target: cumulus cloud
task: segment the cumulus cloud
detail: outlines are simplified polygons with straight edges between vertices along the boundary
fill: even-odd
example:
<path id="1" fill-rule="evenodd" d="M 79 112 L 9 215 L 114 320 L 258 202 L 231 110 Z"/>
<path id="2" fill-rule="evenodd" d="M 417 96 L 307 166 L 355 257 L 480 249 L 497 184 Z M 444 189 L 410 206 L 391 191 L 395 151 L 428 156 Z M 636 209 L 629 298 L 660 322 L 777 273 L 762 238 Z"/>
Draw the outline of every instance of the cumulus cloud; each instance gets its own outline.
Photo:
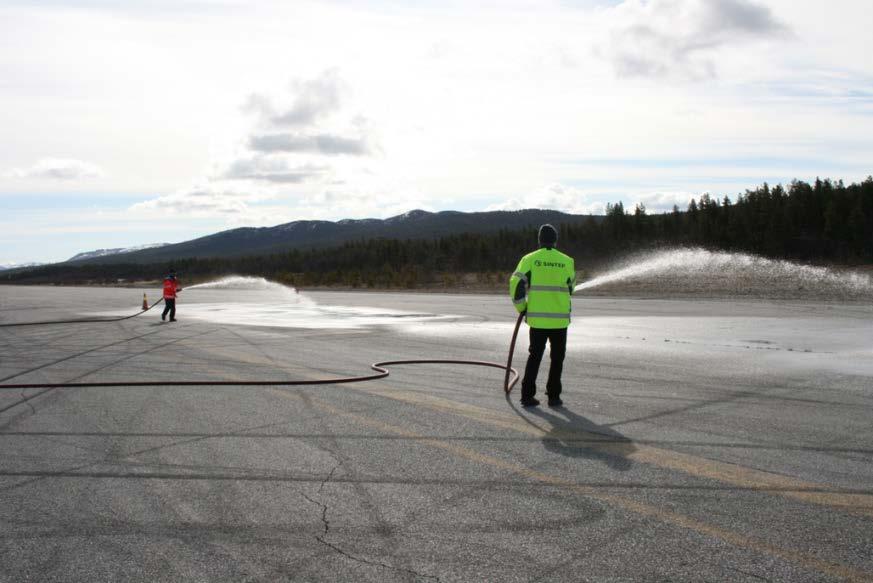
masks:
<path id="1" fill-rule="evenodd" d="M 282 127 L 305 127 L 313 125 L 341 109 L 344 85 L 336 69 L 329 69 L 315 79 L 292 82 L 292 89 L 296 95 L 292 106 L 284 110 L 278 110 L 269 97 L 259 94 L 252 94 L 244 106 L 244 110 L 258 114 L 263 122 L 268 125 Z"/>
<path id="2" fill-rule="evenodd" d="M 330 69 L 316 79 L 292 82 L 293 106 L 284 110 L 277 109 L 269 97 L 257 94 L 250 96 L 243 109 L 259 114 L 260 128 L 249 136 L 247 146 L 251 151 L 272 153 L 332 155 L 369 155 L 375 152 L 373 130 L 367 118 L 358 113 L 344 111 L 342 96 L 346 86 L 335 69 Z"/>
<path id="3" fill-rule="evenodd" d="M 281 133 L 250 136 L 249 146 L 252 150 L 260 152 L 311 153 L 331 156 L 336 155 L 366 155 L 371 153 L 371 148 L 366 137 L 360 137 L 350 138 L 328 133 L 310 135 L 295 133 Z"/>
<path id="4" fill-rule="evenodd" d="M 487 211 L 498 210 L 516 210 L 533 208 L 544 209 L 551 209 L 574 214 L 605 214 L 605 203 L 590 200 L 590 195 L 576 188 L 568 187 L 558 183 L 554 183 L 537 190 L 522 198 L 515 198 L 496 204 L 491 205 L 486 208 Z"/>
<path id="5" fill-rule="evenodd" d="M 283 109 L 274 103 L 282 102 L 261 94 L 252 94 L 242 108 L 257 115 L 257 120 L 244 134 L 235 151 L 220 162 L 215 162 L 210 172 L 198 182 L 199 186 L 164 195 L 133 205 L 132 211 L 167 212 L 226 218 L 228 223 L 275 221 L 277 214 L 266 212 L 267 205 L 257 204 L 269 199 L 288 201 L 279 212 L 300 211 L 299 205 L 316 204 L 341 205 L 340 194 L 334 189 L 350 179 L 357 180 L 362 172 L 358 166 L 379 150 L 372 126 L 365 116 L 345 105 L 346 87 L 336 70 L 328 70 L 316 78 L 292 83 L 291 105 Z M 352 196 L 345 199 L 360 207 L 366 203 Z"/>
<path id="6" fill-rule="evenodd" d="M 129 210 L 136 212 L 167 212 L 198 216 L 213 216 L 220 215 L 226 216 L 246 214 L 250 209 L 248 203 L 261 198 L 255 195 L 228 190 L 218 189 L 208 185 L 179 191 L 135 204 Z"/>
<path id="7" fill-rule="evenodd" d="M 632 209 L 638 204 L 643 204 L 649 213 L 669 212 L 675 204 L 681 210 L 685 210 L 690 201 L 695 195 L 691 193 L 682 191 L 673 191 L 671 192 L 654 192 L 635 195 L 632 197 L 633 203 L 625 208 Z"/>
<path id="8" fill-rule="evenodd" d="M 280 184 L 297 184 L 337 179 L 335 175 L 345 163 L 336 160 L 336 156 L 364 158 L 380 152 L 374 129 L 369 120 L 358 112 L 349 109 L 344 97 L 349 91 L 336 69 L 329 69 L 314 79 L 294 81 L 291 85 L 291 105 L 285 109 L 275 106 L 272 98 L 261 94 L 252 94 L 242 108 L 258 115 L 258 121 L 250 130 L 241 147 L 236 153 L 236 159 L 216 169 L 210 180 L 251 180 Z"/>
<path id="9" fill-rule="evenodd" d="M 599 47 L 598 53 L 611 61 L 617 74 L 623 77 L 649 77 L 660 78 L 673 76 L 695 80 L 711 78 L 717 74 L 713 53 L 718 49 L 729 45 L 735 47 L 738 43 L 784 36 L 789 34 L 787 27 L 776 19 L 768 7 L 753 0 L 627 0 L 615 8 L 614 15 L 620 23 L 611 30 L 609 47 Z"/>
<path id="10" fill-rule="evenodd" d="M 95 164 L 75 159 L 47 158 L 39 161 L 30 168 L 20 169 L 13 169 L 5 175 L 12 178 L 39 179 L 48 179 L 69 181 L 100 178 L 105 175 L 102 169 Z"/>
<path id="11" fill-rule="evenodd" d="M 273 183 L 297 184 L 322 179 L 330 173 L 330 167 L 325 165 L 307 164 L 292 166 L 287 159 L 268 156 L 255 156 L 247 158 L 243 158 L 233 161 L 222 174 L 221 178 L 232 180 L 248 180 L 263 181 Z"/>
<path id="12" fill-rule="evenodd" d="M 615 203 L 621 201 L 628 212 L 632 212 L 636 205 L 642 204 L 648 213 L 670 212 L 675 204 L 682 210 L 685 210 L 692 197 L 699 198 L 699 194 L 682 191 L 659 191 L 631 194 L 598 195 L 596 201 L 593 194 L 572 187 L 568 187 L 556 182 L 539 189 L 522 198 L 515 198 L 496 204 L 491 205 L 485 210 L 517 210 L 531 208 L 550 209 L 575 214 L 583 214 L 601 215 L 605 214 L 607 201 Z"/>

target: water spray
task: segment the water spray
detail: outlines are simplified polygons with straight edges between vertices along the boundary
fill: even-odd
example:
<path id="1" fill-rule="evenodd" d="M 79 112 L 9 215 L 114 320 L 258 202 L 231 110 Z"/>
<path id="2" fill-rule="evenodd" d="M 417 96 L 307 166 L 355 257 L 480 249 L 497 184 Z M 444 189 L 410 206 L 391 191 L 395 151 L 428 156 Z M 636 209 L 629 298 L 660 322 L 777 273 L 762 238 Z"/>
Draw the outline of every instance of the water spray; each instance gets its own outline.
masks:
<path id="1" fill-rule="evenodd" d="M 764 293 L 779 293 L 789 295 L 806 290 L 813 290 L 826 294 L 863 297 L 873 293 L 873 280 L 870 276 L 855 272 L 839 272 L 829 268 L 805 265 L 783 260 L 775 260 L 749 254 L 707 250 L 702 248 L 683 248 L 646 253 L 634 256 L 615 269 L 576 286 L 574 291 L 583 291 L 612 284 L 644 281 L 657 282 L 667 289 L 671 285 L 696 286 L 712 290 L 746 292 L 760 290 Z"/>

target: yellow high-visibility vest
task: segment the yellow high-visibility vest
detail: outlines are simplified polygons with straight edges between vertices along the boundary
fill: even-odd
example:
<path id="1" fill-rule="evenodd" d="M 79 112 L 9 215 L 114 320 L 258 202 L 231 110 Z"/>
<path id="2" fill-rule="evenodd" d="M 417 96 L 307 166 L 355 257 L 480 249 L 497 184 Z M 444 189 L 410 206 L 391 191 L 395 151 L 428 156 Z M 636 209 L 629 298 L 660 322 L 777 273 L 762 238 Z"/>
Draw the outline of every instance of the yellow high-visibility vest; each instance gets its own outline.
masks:
<path id="1" fill-rule="evenodd" d="M 571 308 L 570 296 L 575 288 L 575 268 L 573 259 L 554 248 L 542 248 L 522 257 L 508 284 L 510 296 L 518 312 L 527 311 L 526 321 L 531 328 L 556 329 L 569 327 Z"/>

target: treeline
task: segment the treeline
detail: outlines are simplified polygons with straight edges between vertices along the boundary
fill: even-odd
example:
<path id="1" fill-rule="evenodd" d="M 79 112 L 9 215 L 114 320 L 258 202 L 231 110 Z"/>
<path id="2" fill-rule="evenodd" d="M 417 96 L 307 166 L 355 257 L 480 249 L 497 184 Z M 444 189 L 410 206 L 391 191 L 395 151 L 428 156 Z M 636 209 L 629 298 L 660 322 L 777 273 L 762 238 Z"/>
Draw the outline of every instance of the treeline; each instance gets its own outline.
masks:
<path id="1" fill-rule="evenodd" d="M 755 190 L 748 190 L 733 202 L 726 196 L 720 200 L 704 194 L 699 200 L 692 200 L 684 211 L 674 206 L 672 213 L 647 216 L 644 208 L 638 207 L 629 213 L 619 204 L 608 208 L 606 223 L 608 243 L 613 242 L 621 246 L 637 247 L 642 243 L 658 242 L 745 251 L 770 257 L 819 262 L 858 263 L 873 262 L 873 176 L 861 182 L 845 186 L 843 182 L 817 179 L 812 185 L 802 181 L 793 181 L 788 187 L 763 185 Z"/>
<path id="2" fill-rule="evenodd" d="M 873 177 L 847 186 L 841 181 L 817 180 L 812 184 L 794 180 L 788 187 L 763 185 L 755 190 L 748 190 L 733 201 L 726 196 L 720 200 L 707 195 L 691 201 L 687 208 L 661 214 L 648 214 L 642 205 L 626 210 L 622 203 L 608 205 L 606 217 L 592 217 L 584 223 L 559 225 L 559 247 L 575 258 L 578 269 L 585 269 L 631 251 L 658 246 L 697 246 L 746 252 L 807 262 L 873 263 Z M 334 286 L 369 288 L 412 288 L 424 286 L 454 287 L 463 282 L 501 286 L 521 255 L 536 247 L 536 224 L 524 229 L 506 229 L 488 234 L 463 234 L 424 240 L 371 239 L 348 242 L 333 248 L 300 250 L 260 256 L 237 258 L 182 258 L 170 264 L 54 265 L 0 275 L 0 281 L 28 283 L 116 283 L 120 280 L 133 281 L 155 280 L 173 266 L 187 282 L 231 274 L 261 276 L 301 287 Z"/>

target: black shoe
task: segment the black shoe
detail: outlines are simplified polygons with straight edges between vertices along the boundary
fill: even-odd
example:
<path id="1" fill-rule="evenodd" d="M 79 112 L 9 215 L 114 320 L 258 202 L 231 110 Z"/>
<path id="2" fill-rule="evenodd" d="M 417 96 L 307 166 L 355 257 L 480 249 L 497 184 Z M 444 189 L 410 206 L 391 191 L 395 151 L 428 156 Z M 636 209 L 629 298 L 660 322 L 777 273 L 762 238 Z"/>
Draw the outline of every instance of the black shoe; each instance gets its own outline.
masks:
<path id="1" fill-rule="evenodd" d="M 521 403 L 523 407 L 535 407 L 539 405 L 541 403 L 536 398 L 532 397 L 528 398 L 523 398 L 521 399 Z"/>
<path id="2" fill-rule="evenodd" d="M 162 322 L 163 321 L 167 320 L 166 319 L 166 318 L 163 314 L 161 317 Z"/>
<path id="3" fill-rule="evenodd" d="M 561 407 L 563 404 L 562 400 L 558 397 L 553 397 L 555 398 L 550 397 L 548 400 L 548 406 L 551 407 Z"/>
<path id="4" fill-rule="evenodd" d="M 176 322 L 177 320 L 175 318 L 171 318 L 170 321 L 172 322 Z"/>

